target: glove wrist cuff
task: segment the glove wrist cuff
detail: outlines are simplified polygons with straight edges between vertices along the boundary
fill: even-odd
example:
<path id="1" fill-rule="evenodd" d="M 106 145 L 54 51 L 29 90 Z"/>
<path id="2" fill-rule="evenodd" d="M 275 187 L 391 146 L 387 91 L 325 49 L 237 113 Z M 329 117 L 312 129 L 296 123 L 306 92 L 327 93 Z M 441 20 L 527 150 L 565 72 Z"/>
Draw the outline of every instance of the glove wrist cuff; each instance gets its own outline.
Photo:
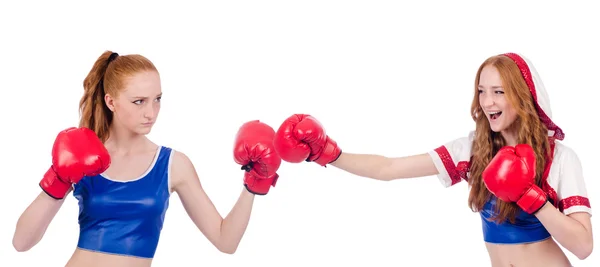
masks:
<path id="1" fill-rule="evenodd" d="M 251 193 L 257 195 L 266 195 L 269 191 L 271 187 L 275 187 L 277 181 L 280 176 L 276 173 L 267 178 L 261 178 L 256 176 L 251 172 L 246 172 L 244 176 L 244 185 L 247 190 Z"/>
<path id="2" fill-rule="evenodd" d="M 46 171 L 43 177 L 39 184 L 42 190 L 51 197 L 58 200 L 63 199 L 66 194 L 73 184 L 65 182 L 59 178 L 57 174 L 54 170 L 52 166 Z"/>
<path id="3" fill-rule="evenodd" d="M 339 147 L 335 141 L 328 137 L 327 136 L 327 141 L 320 154 L 319 157 L 313 161 L 322 166 L 325 166 L 334 162 L 338 159 L 342 152 L 340 147 Z"/>
<path id="4" fill-rule="evenodd" d="M 529 214 L 533 214 L 540 210 L 544 206 L 548 200 L 546 194 L 540 187 L 534 185 L 525 192 L 517 202 L 517 205 L 523 209 L 523 210 Z"/>

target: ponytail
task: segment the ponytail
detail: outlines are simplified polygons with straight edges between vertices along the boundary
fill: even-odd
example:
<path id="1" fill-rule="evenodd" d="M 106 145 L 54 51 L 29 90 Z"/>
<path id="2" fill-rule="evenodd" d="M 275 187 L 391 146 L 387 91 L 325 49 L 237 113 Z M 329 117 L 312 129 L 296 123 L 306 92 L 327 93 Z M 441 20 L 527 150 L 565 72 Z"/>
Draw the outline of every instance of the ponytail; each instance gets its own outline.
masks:
<path id="1" fill-rule="evenodd" d="M 114 99 L 125 85 L 125 78 L 142 71 L 158 71 L 153 63 L 145 57 L 136 54 L 119 56 L 118 54 L 111 51 L 105 51 L 96 61 L 85 79 L 83 83 L 84 89 L 84 93 L 79 103 L 80 113 L 80 120 L 79 127 L 85 127 L 93 130 L 103 143 L 109 138 L 110 128 L 113 118 L 113 113 L 108 107 L 104 98 L 108 92 Z"/>
<path id="2" fill-rule="evenodd" d="M 105 103 L 104 97 L 106 93 L 104 85 L 105 74 L 110 62 L 116 58 L 117 54 L 110 51 L 105 51 L 96 61 L 85 79 L 83 83 L 84 89 L 84 93 L 79 103 L 80 113 L 80 120 L 79 127 L 85 127 L 94 131 L 101 141 L 104 142 L 109 138 L 109 130 L 112 120 L 112 113 Z"/>

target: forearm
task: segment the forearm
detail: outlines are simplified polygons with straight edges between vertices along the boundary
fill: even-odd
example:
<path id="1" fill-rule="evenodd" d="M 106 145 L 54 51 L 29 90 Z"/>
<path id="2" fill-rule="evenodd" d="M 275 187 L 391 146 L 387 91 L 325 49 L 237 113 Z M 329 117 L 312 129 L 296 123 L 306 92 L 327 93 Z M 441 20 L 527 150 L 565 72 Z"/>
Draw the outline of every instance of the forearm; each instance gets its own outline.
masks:
<path id="1" fill-rule="evenodd" d="M 585 259 L 591 252 L 593 244 L 593 239 L 591 229 L 587 229 L 578 221 L 570 217 L 565 215 L 555 208 L 551 203 L 547 202 L 535 215 L 550 233 L 561 245 L 581 259 Z"/>
<path id="2" fill-rule="evenodd" d="M 253 205 L 255 195 L 250 193 L 244 189 L 241 194 L 236 203 L 228 215 L 222 220 L 219 243 L 221 251 L 231 254 L 235 252 L 247 228 L 249 221 Z"/>
<path id="3" fill-rule="evenodd" d="M 387 166 L 389 166 L 390 162 L 389 158 L 380 155 L 362 154 L 342 153 L 338 159 L 331 164 L 331 165 L 350 173 L 363 177 L 370 178 L 378 180 L 389 180 L 388 177 L 384 177 L 383 173 Z"/>
<path id="4" fill-rule="evenodd" d="M 29 250 L 41 240 L 47 228 L 62 205 L 65 200 L 58 200 L 54 199 L 42 192 L 27 208 L 20 217 L 17 223 L 12 243 L 15 249 L 20 252 Z"/>

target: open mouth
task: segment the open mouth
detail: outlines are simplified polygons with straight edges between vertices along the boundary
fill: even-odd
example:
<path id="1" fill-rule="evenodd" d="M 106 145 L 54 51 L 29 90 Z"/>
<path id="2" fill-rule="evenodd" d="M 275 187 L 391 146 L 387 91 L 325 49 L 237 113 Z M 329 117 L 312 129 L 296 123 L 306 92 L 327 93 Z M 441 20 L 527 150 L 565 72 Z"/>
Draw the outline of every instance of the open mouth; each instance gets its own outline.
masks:
<path id="1" fill-rule="evenodd" d="M 502 113 L 501 111 L 496 111 L 498 112 L 490 112 L 489 115 L 491 120 L 495 120 L 499 118 L 500 117 Z"/>

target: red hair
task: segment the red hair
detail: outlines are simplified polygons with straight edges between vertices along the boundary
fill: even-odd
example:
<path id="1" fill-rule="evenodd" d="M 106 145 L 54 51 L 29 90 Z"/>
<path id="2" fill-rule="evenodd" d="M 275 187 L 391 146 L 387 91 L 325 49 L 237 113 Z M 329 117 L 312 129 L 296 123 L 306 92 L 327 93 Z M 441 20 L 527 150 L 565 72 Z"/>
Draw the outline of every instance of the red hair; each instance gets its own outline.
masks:
<path id="1" fill-rule="evenodd" d="M 111 51 L 105 51 L 95 62 L 92 68 L 83 83 L 84 93 L 79 103 L 80 113 L 80 127 L 87 127 L 95 132 L 103 143 L 109 138 L 109 128 L 112 122 L 112 112 L 106 104 L 104 98 L 107 93 L 113 97 L 117 97 L 119 91 L 124 88 L 126 78 L 138 73 L 146 71 L 154 71 L 158 72 L 153 63 L 148 59 L 140 55 L 127 55 L 119 56 Z"/>
<path id="2" fill-rule="evenodd" d="M 536 110 L 533 97 L 516 63 L 508 57 L 503 55 L 497 55 L 489 58 L 481 64 L 477 72 L 471 110 L 472 117 L 476 124 L 475 138 L 473 142 L 472 157 L 468 182 L 471 187 L 468 202 L 471 209 L 475 211 L 480 211 L 491 196 L 481 177 L 482 172 L 500 148 L 507 144 L 501 134 L 492 131 L 487 118 L 483 111 L 479 102 L 479 92 L 478 88 L 481 71 L 487 66 L 495 67 L 500 75 L 506 98 L 515 109 L 517 114 L 517 118 L 511 127 L 515 127 L 517 134 L 517 142 L 521 144 L 528 144 L 533 147 L 536 155 L 536 184 L 542 188 L 542 177 L 547 157 L 550 152 L 550 144 L 548 138 L 548 129 L 540 119 Z M 497 199 L 497 216 L 493 219 L 500 222 L 508 219 L 513 223 L 519 208 L 515 203 L 510 203 Z"/>

